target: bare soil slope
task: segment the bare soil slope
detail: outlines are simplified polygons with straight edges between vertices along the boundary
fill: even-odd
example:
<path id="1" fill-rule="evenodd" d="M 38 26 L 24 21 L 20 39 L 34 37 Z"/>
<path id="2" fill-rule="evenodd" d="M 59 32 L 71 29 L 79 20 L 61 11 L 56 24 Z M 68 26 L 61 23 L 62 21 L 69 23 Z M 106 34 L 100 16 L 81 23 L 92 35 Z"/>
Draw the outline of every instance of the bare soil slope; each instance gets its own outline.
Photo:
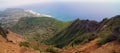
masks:
<path id="1" fill-rule="evenodd" d="M 9 34 L 7 36 L 10 41 L 11 42 L 9 42 L 0 35 L 0 53 L 40 53 L 40 52 L 29 48 L 23 47 L 21 47 L 18 45 L 20 41 L 25 41 L 24 38 L 23 38 L 19 35 L 12 32 L 9 32 Z"/>
<path id="2" fill-rule="evenodd" d="M 96 44 L 96 42 L 100 39 L 96 39 L 92 41 L 83 45 L 81 45 L 77 47 L 69 49 L 63 52 L 60 53 L 120 53 L 120 43 L 117 41 L 113 41 L 105 44 L 101 46 Z"/>

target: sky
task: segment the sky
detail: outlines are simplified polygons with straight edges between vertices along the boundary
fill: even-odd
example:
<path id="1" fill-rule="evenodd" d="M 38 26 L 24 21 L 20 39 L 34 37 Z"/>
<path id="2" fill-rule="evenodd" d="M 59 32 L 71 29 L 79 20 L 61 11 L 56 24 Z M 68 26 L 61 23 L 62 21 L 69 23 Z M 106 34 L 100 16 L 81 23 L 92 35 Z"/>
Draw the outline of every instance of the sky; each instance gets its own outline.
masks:
<path id="1" fill-rule="evenodd" d="M 3 10 L 7 8 L 20 8 L 33 10 L 37 12 L 50 15 L 57 19 L 65 21 L 73 20 L 77 18 L 83 19 L 87 19 L 100 21 L 104 18 L 108 17 L 109 18 L 113 16 L 118 15 L 120 14 L 120 0 L 0 0 L 0 10 Z"/>

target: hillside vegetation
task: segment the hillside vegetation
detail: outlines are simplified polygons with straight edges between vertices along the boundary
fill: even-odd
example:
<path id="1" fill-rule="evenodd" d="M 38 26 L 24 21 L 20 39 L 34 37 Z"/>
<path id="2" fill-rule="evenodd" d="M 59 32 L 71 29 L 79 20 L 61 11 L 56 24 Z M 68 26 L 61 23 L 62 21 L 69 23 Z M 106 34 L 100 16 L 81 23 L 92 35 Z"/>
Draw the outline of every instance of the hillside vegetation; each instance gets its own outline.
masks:
<path id="1" fill-rule="evenodd" d="M 60 48 L 65 46 L 68 45 L 72 45 L 70 46 L 77 45 L 78 44 L 87 42 L 93 39 L 94 37 L 95 36 L 94 31 L 95 31 L 98 24 L 96 21 L 82 20 L 76 19 L 72 24 L 58 33 L 52 38 L 51 38 L 49 42 L 51 43 L 49 44 L 55 44 L 56 47 L 60 47 Z M 93 37 L 89 37 L 92 36 L 93 36 Z"/>
<path id="2" fill-rule="evenodd" d="M 0 36 L 1 34 L 3 38 L 4 37 L 7 41 L 8 39 L 7 40 L 7 35 L 9 32 L 8 31 L 4 29 L 0 26 Z"/>
<path id="3" fill-rule="evenodd" d="M 5 30 L 5 29 L 0 26 L 0 53 L 41 53 L 37 50 L 33 50 L 35 49 L 24 47 L 20 47 L 18 44 L 23 41 L 25 41 L 25 40 L 22 36 L 17 34 L 10 31 Z M 8 32 L 9 32 L 9 33 L 8 34 Z"/>
<path id="4" fill-rule="evenodd" d="M 59 21 L 53 18 L 49 17 L 26 17 L 22 18 L 13 26 L 11 30 L 17 33 L 22 35 L 27 39 L 31 41 L 43 42 L 47 39 L 51 37 L 63 28 L 65 28 L 68 24 L 69 26 L 69 22 L 65 22 Z"/>
<path id="5" fill-rule="evenodd" d="M 62 48 L 68 46 L 74 47 L 76 45 L 81 45 L 89 42 L 97 38 L 99 38 L 101 39 L 96 42 L 98 45 L 102 45 L 115 40 L 118 41 L 120 41 L 120 33 L 119 35 L 120 31 L 120 16 L 118 15 L 109 19 L 105 18 L 106 19 L 102 19 L 104 20 L 100 22 L 85 20 L 82 20 L 76 19 L 71 25 L 66 28 L 62 30 L 53 37 L 48 41 L 48 44 L 53 45 L 57 47 Z"/>
<path id="6" fill-rule="evenodd" d="M 103 25 L 103 26 L 99 33 L 98 34 L 99 37 L 102 38 L 99 42 L 98 40 L 98 44 L 104 44 L 111 41 L 115 40 L 120 41 L 120 33 L 119 35 L 120 31 L 120 16 L 118 16 L 120 15 L 113 17 L 109 19 L 104 20 L 107 22 Z"/>
<path id="7" fill-rule="evenodd" d="M 37 50 L 38 53 L 41 52 L 61 53 L 120 53 L 120 19 L 120 15 L 115 16 L 110 18 L 105 18 L 101 21 L 99 22 L 92 20 L 80 20 L 79 18 L 75 20 L 67 22 L 61 21 L 44 14 L 39 14 L 36 12 L 30 10 L 28 11 L 21 9 L 7 9 L 7 10 L 0 12 L 0 41 L 1 45 L 0 47 L 0 51 L 2 51 L 2 53 L 4 53 L 3 51 L 8 48 L 11 48 L 15 50 L 15 52 L 21 51 L 21 53 L 27 52 L 29 53 L 28 50 L 33 51 L 33 53 Z M 14 48 L 14 46 L 16 47 L 18 48 Z M 10 51 L 14 52 L 10 49 Z M 9 40 L 6 42 L 4 41 Z M 17 35 L 20 34 L 22 35 Z M 26 51 L 24 51 L 25 49 Z M 16 33 L 13 33 L 14 32 Z M 29 49 L 30 48 L 32 49 Z M 25 52 L 22 52 L 23 51 Z"/>

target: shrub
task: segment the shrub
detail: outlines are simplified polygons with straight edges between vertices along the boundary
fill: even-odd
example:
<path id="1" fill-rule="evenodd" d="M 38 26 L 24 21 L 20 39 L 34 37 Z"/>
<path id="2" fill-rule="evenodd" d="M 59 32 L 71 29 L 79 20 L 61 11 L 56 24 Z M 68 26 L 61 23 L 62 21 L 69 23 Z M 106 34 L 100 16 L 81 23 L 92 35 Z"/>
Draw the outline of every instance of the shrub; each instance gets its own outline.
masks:
<path id="1" fill-rule="evenodd" d="M 38 47 L 40 46 L 33 46 L 32 48 L 35 50 L 40 50 L 38 51 L 43 52 L 44 50 L 40 48 Z"/>
<path id="2" fill-rule="evenodd" d="M 108 42 L 113 41 L 109 38 L 103 38 L 97 42 L 97 44 L 102 45 Z"/>
<path id="3" fill-rule="evenodd" d="M 35 50 L 39 50 L 41 49 L 37 46 L 34 46 L 33 49 Z"/>
<path id="4" fill-rule="evenodd" d="M 88 36 L 89 41 L 94 40 L 97 36 L 95 32 L 91 33 L 89 37 Z"/>
<path id="5" fill-rule="evenodd" d="M 80 43 L 82 44 L 84 44 L 90 41 L 86 38 L 87 39 L 85 39 Z"/>
<path id="6" fill-rule="evenodd" d="M 4 29 L 1 27 L 0 28 L 0 35 L 3 35 L 1 36 L 8 40 L 7 37 L 8 31 Z"/>
<path id="7" fill-rule="evenodd" d="M 120 35 L 118 35 L 117 39 L 120 43 Z"/>
<path id="8" fill-rule="evenodd" d="M 30 44 L 27 42 L 20 42 L 19 45 L 22 46 L 26 47 L 30 47 Z"/>
<path id="9" fill-rule="evenodd" d="M 53 47 L 50 47 L 46 49 L 46 52 L 57 53 L 59 53 L 58 50 Z"/>

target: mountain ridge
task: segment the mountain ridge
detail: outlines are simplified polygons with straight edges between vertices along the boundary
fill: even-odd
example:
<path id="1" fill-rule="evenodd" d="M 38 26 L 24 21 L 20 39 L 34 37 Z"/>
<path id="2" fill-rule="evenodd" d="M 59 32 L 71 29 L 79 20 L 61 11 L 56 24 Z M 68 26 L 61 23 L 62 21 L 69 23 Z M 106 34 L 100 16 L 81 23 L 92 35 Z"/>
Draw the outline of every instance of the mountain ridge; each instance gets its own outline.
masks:
<path id="1" fill-rule="evenodd" d="M 120 34 L 120 15 L 116 15 L 116 16 L 110 18 L 106 18 L 99 22 L 92 20 L 80 20 L 79 18 L 75 20 L 68 22 L 59 21 L 59 20 L 53 18 L 48 16 L 49 17 L 39 17 L 40 14 L 30 10 L 28 10 L 27 12 L 31 16 L 23 17 L 19 13 L 17 14 L 21 16 L 22 17 L 18 17 L 21 18 L 14 22 L 12 19 L 13 22 L 10 22 L 7 20 L 9 25 L 2 25 L 0 25 L 4 28 L 0 27 L 0 35 L 1 33 L 0 39 L 1 37 L 0 42 L 4 41 L 3 42 L 8 45 L 10 45 L 4 42 L 8 39 L 8 43 L 13 44 L 11 47 L 13 48 L 14 44 L 20 43 L 19 42 L 27 47 L 32 47 L 36 49 L 41 51 L 39 46 L 43 44 L 44 45 L 43 48 L 44 48 L 49 52 L 54 52 L 58 50 L 56 49 L 61 50 L 57 52 L 70 53 L 102 53 L 106 52 L 107 53 L 120 53 Z M 13 17 L 18 15 L 16 15 L 15 15 L 17 11 L 23 12 L 22 11 L 24 10 L 20 9 L 17 10 L 13 9 L 9 9 L 6 11 L 15 10 L 10 12 L 15 13 Z M 20 48 L 22 51 L 26 48 L 21 49 L 21 47 L 17 45 L 16 47 L 18 47 L 17 50 L 18 52 Z M 6 16 L 10 14 L 9 13 L 5 15 L 2 16 Z M 10 27 L 8 28 L 7 28 L 3 26 L 8 26 Z M 28 42 L 22 42 L 20 41 L 25 41 L 27 40 Z M 36 16 L 32 15 L 30 14 L 36 14 Z M 4 21 L 2 22 L 6 22 L 6 18 L 5 20 L 3 19 Z M 29 44 L 29 42 L 32 43 L 33 44 Z M 11 19 L 12 18 L 8 17 L 9 18 Z M 14 24 L 12 25 L 10 23 Z M 16 33 L 13 33 L 14 31 Z M 0 46 L 1 47 L 3 47 L 4 46 Z M 48 47 L 49 45 L 50 47 L 50 48 Z M 7 48 L 6 46 L 5 50 Z M 116 46 L 117 48 L 117 49 L 115 48 Z M 2 29 L 5 28 L 7 29 Z M 8 29 L 10 30 L 5 30 Z M 17 35 L 20 34 L 22 35 Z M 43 13 L 42 15 L 44 15 Z M 12 30 L 13 32 L 11 32 Z M 13 36 L 14 35 L 16 36 Z M 27 39 L 24 39 L 25 38 Z M 26 45 L 27 44 L 29 45 Z"/>
<path id="2" fill-rule="evenodd" d="M 77 19 L 70 25 L 65 29 L 56 34 L 54 37 L 49 40 L 50 44 L 60 48 L 64 47 L 70 45 L 68 46 L 73 46 L 77 44 L 80 45 L 78 44 L 83 44 L 88 42 L 94 39 L 99 37 L 100 38 L 102 39 L 98 41 L 97 44 L 104 44 L 111 41 L 119 39 L 119 26 L 120 20 L 119 22 L 120 18 L 120 15 L 116 15 L 118 16 L 115 16 L 109 19 L 102 19 L 104 20 L 100 22 L 85 20 L 81 20 Z"/>

